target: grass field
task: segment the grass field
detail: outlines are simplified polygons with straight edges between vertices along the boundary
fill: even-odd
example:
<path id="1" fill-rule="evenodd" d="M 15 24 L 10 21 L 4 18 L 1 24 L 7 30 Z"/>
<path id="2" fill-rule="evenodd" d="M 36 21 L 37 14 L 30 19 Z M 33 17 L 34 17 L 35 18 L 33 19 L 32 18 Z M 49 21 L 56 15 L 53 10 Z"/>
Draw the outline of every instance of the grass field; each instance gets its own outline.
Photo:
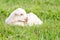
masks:
<path id="1" fill-rule="evenodd" d="M 60 40 L 60 0 L 0 0 L 0 40 Z M 18 7 L 23 8 L 28 12 L 26 13 L 32 12 L 36 14 L 43 22 L 43 24 L 39 26 L 34 25 L 30 27 L 28 26 L 24 27 L 20 26 L 13 26 L 5 24 L 5 22 L 4 22 L 6 18 L 10 15 L 11 12 L 17 8 L 20 8 Z"/>

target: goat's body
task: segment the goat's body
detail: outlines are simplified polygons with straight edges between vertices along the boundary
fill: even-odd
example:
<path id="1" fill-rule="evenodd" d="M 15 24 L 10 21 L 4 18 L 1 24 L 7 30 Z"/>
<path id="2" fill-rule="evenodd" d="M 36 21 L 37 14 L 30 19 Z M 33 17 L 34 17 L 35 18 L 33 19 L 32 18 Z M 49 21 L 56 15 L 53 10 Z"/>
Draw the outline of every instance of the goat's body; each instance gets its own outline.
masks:
<path id="1" fill-rule="evenodd" d="M 31 25 L 35 24 L 36 25 L 41 25 L 43 23 L 35 14 L 31 13 L 27 14 L 28 16 L 28 20 L 27 24 L 31 26 Z"/>

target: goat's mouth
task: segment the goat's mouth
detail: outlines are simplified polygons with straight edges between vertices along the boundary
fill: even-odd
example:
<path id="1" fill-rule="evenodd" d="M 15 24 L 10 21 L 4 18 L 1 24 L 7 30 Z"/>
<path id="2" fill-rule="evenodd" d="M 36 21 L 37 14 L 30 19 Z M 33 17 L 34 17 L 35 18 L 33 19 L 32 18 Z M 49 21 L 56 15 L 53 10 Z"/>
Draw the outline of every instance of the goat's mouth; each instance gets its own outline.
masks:
<path id="1" fill-rule="evenodd" d="M 25 24 L 26 24 L 28 20 L 27 16 L 26 19 L 22 20 L 18 20 L 11 23 L 22 22 Z"/>
<path id="2" fill-rule="evenodd" d="M 12 23 L 20 22 L 24 22 L 23 23 L 27 21 L 24 20 L 19 20 L 15 21 L 12 21 Z"/>
<path id="3" fill-rule="evenodd" d="M 12 24 L 17 23 L 23 23 L 24 25 L 27 24 L 28 20 L 28 17 L 27 17 L 23 20 L 16 20 L 12 22 Z"/>
<path id="4" fill-rule="evenodd" d="M 18 22 L 25 22 L 25 20 L 17 20 L 19 21 L 15 21 Z"/>

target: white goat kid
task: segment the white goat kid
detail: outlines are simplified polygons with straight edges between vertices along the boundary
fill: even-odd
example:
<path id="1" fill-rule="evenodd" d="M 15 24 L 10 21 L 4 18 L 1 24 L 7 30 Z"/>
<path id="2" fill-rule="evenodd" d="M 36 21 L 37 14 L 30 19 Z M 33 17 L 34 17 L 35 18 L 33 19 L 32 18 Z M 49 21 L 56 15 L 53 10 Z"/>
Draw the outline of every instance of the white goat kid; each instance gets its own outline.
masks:
<path id="1" fill-rule="evenodd" d="M 21 8 L 17 8 L 19 9 L 14 10 L 11 14 L 5 21 L 5 23 L 13 25 L 19 25 L 23 26 L 27 25 L 32 26 L 33 24 L 37 25 L 41 25 L 43 22 L 33 13 L 26 14 L 25 10 Z"/>
<path id="2" fill-rule="evenodd" d="M 13 24 L 11 25 L 15 24 L 13 25 L 19 25 L 24 26 L 25 24 L 26 18 L 27 16 L 25 10 L 21 8 L 19 8 L 15 10 L 11 13 L 11 15 L 4 21 L 8 24 Z"/>

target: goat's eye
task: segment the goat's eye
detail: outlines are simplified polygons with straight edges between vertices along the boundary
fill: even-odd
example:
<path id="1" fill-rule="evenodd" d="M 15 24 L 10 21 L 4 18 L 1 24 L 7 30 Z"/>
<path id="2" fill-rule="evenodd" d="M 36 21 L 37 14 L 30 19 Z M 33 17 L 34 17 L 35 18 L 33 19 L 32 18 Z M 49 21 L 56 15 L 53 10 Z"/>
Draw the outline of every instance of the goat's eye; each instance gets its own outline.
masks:
<path id="1" fill-rule="evenodd" d="M 22 16 L 24 14 L 19 14 Z"/>

